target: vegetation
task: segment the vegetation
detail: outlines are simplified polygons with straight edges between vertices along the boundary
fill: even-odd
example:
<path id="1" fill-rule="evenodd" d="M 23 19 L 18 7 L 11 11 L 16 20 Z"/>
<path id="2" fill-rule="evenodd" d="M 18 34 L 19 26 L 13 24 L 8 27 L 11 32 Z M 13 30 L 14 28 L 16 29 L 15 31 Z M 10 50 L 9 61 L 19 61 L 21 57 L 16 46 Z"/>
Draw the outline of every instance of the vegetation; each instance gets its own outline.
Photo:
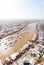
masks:
<path id="1" fill-rule="evenodd" d="M 38 58 L 36 62 L 36 64 L 37 64 L 44 60 L 44 58 L 42 57 L 40 58 Z"/>
<path id="2" fill-rule="evenodd" d="M 38 40 L 37 42 L 36 40 L 36 44 L 39 44 Z"/>
<path id="3" fill-rule="evenodd" d="M 44 52 L 43 51 L 43 50 L 44 49 L 40 50 L 40 53 Z"/>
<path id="4" fill-rule="evenodd" d="M 34 45 L 32 43 L 31 48 L 34 48 Z"/>

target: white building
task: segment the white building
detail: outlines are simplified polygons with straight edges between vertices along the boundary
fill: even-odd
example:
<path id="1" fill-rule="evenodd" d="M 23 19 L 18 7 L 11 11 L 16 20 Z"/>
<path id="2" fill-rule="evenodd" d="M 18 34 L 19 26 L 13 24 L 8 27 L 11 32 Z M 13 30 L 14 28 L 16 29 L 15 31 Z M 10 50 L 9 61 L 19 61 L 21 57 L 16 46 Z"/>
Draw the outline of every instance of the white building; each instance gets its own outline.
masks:
<path id="1" fill-rule="evenodd" d="M 38 39 L 40 42 L 44 42 L 44 22 L 40 22 L 40 24 L 39 22 L 37 26 L 38 32 Z"/>

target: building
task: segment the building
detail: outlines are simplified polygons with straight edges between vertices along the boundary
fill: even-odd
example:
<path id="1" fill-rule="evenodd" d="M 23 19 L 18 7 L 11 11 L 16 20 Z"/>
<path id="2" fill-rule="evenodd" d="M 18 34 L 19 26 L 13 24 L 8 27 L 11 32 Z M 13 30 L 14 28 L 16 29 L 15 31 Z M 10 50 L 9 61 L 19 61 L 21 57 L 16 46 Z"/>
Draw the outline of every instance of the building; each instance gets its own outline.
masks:
<path id="1" fill-rule="evenodd" d="M 39 22 L 37 26 L 38 38 L 38 39 L 40 42 L 44 42 L 44 22 Z"/>

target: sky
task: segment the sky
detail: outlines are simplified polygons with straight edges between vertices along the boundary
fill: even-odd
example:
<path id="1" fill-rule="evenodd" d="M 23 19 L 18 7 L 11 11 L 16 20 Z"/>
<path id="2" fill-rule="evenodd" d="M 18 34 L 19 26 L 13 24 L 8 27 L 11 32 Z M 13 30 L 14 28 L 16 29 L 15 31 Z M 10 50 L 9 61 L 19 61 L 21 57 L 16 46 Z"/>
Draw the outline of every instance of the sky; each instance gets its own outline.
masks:
<path id="1" fill-rule="evenodd" d="M 0 20 L 7 19 L 44 19 L 44 0 L 0 0 Z"/>

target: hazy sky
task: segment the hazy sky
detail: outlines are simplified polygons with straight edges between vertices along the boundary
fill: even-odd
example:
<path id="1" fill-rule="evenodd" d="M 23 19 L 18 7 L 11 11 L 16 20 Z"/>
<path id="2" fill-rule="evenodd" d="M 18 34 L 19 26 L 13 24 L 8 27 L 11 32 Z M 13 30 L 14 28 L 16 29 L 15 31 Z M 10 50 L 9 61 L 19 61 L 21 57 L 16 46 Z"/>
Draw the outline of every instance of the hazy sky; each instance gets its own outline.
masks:
<path id="1" fill-rule="evenodd" d="M 44 0 L 0 0 L 0 20 L 3 19 L 44 19 Z"/>

